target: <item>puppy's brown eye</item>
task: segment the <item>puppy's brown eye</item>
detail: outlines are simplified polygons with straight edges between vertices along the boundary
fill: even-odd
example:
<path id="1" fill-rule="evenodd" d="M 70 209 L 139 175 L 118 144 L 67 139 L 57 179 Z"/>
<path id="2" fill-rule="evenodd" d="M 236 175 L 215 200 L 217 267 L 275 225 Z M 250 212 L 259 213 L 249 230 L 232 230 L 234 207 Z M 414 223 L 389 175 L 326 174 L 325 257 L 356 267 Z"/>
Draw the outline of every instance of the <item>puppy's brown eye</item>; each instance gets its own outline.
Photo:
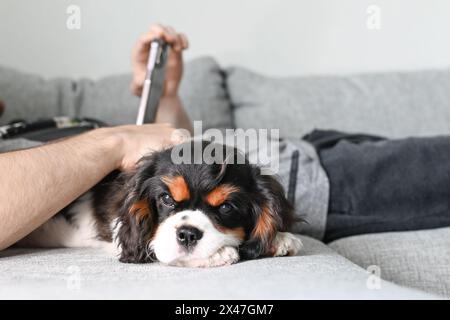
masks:
<path id="1" fill-rule="evenodd" d="M 175 207 L 176 202 L 174 200 L 168 193 L 163 193 L 160 197 L 161 202 L 166 206 L 169 207 Z"/>
<path id="2" fill-rule="evenodd" d="M 232 207 L 231 205 L 227 203 L 223 203 L 223 204 L 219 206 L 219 212 L 222 214 L 226 214 L 232 211 Z"/>

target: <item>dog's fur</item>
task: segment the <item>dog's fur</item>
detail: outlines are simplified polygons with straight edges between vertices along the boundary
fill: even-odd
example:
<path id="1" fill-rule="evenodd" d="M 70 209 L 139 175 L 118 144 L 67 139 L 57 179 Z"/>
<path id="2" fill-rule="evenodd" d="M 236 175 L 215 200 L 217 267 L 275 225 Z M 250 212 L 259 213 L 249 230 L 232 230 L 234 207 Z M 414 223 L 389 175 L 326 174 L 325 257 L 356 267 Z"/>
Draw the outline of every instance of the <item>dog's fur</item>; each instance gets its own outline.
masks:
<path id="1" fill-rule="evenodd" d="M 67 207 L 59 214 L 18 243 L 23 246 L 66 247 L 106 247 L 118 254 L 120 261 L 131 263 L 143 263 L 157 260 L 172 265 L 202 267 L 216 266 L 234 263 L 241 259 L 253 259 L 263 256 L 295 255 L 301 248 L 300 240 L 287 232 L 294 222 L 293 209 L 285 197 L 283 188 L 274 177 L 260 174 L 260 169 L 252 165 L 244 157 L 244 164 L 239 164 L 239 154 L 235 149 L 232 158 L 222 164 L 175 164 L 171 158 L 171 148 L 143 157 L 134 172 L 126 173 L 113 172 L 89 192 Z M 207 142 L 200 142 L 201 150 L 213 146 Z M 195 142 L 191 141 L 189 148 L 194 149 Z M 222 146 L 225 155 L 228 149 Z"/>

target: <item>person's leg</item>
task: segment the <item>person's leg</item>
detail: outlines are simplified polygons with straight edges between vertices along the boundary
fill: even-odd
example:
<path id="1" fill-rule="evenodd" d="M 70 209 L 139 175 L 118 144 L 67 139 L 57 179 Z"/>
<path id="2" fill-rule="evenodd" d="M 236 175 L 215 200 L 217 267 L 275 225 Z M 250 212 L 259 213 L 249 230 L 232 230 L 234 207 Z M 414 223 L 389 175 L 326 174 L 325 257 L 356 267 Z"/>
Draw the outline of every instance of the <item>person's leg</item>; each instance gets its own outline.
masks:
<path id="1" fill-rule="evenodd" d="M 348 133 L 335 130 L 322 130 L 316 129 L 302 137 L 302 139 L 313 145 L 316 150 L 321 151 L 319 150 L 330 148 L 334 146 L 342 140 L 346 140 L 354 143 L 358 143 L 371 141 L 373 142 L 377 141 L 386 140 L 386 138 L 378 136 L 371 135 L 359 133 Z"/>
<path id="2" fill-rule="evenodd" d="M 319 150 L 321 161 L 330 180 L 330 197 L 325 238 L 326 242 L 347 236 L 365 233 L 412 230 L 450 226 L 450 137 L 441 137 L 429 138 L 412 138 L 397 140 L 383 140 L 363 139 L 357 142 L 351 140 L 342 139 L 331 147 Z"/>

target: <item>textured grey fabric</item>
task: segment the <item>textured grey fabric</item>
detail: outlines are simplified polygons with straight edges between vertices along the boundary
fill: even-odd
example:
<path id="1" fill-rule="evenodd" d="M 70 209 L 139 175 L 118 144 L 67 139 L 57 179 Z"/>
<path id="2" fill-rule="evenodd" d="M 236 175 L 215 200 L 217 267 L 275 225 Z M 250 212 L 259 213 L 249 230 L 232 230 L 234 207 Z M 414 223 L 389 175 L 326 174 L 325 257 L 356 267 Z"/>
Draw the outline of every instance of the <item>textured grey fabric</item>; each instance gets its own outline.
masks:
<path id="1" fill-rule="evenodd" d="M 0 139 L 0 153 L 5 152 L 23 149 L 29 148 L 41 145 L 42 143 L 25 139 L 20 138 L 18 139 L 12 139 L 4 140 Z"/>
<path id="2" fill-rule="evenodd" d="M 295 186 L 295 197 L 294 201 L 296 216 L 305 220 L 305 222 L 298 223 L 294 229 L 297 232 L 321 240 L 324 235 L 328 210 L 329 188 L 329 182 L 325 172 L 321 165 L 317 153 L 311 144 L 299 139 L 294 139 L 291 141 L 280 141 L 279 169 L 277 177 L 287 192 L 290 190 L 289 181 L 291 177 L 292 161 L 292 156 L 295 151 L 298 151 L 298 163 Z"/>
<path id="3" fill-rule="evenodd" d="M 270 78 L 236 67 L 227 70 L 227 85 L 234 112 L 235 127 L 250 128 L 279 128 L 282 136 L 298 138 L 314 128 L 370 133 L 391 137 L 420 136 L 450 133 L 450 70 L 358 75 L 338 77 L 334 76 L 321 76 L 294 78 Z"/>
<path id="4" fill-rule="evenodd" d="M 131 94 L 130 87 L 131 75 L 116 75 L 107 77 L 94 81 L 83 79 L 76 81 L 68 79 L 59 79 L 45 80 L 38 76 L 13 70 L 8 68 L 0 67 L 0 98 L 6 106 L 4 114 L 0 119 L 0 124 L 4 124 L 14 119 L 24 119 L 30 121 L 53 116 L 75 116 L 92 117 L 106 122 L 112 125 L 130 123 L 135 123 L 139 99 Z M 200 58 L 187 63 L 185 67 L 185 74 L 180 89 L 180 95 L 186 110 L 192 120 L 201 120 L 205 129 L 213 127 L 220 128 L 232 128 L 230 107 L 225 88 L 222 73 L 217 63 L 211 58 Z"/>
<path id="5" fill-rule="evenodd" d="M 189 115 L 191 120 L 199 120 L 203 121 L 203 129 L 216 128 L 233 128 L 232 119 L 231 106 L 229 101 L 224 79 L 223 72 L 220 67 L 214 59 L 209 57 L 203 58 L 198 58 L 189 62 L 186 66 L 184 76 L 180 88 L 180 96 Z"/>
<path id="6" fill-rule="evenodd" d="M 92 249 L 60 249 L 48 250 L 12 249 L 0 253 L 0 299 L 27 298 L 45 299 L 50 298 L 60 299 L 77 298 L 100 299 L 128 298 L 145 299 L 313 299 L 317 298 L 344 299 L 427 299 L 433 296 L 382 281 L 380 289 L 369 289 L 366 284 L 368 277 L 367 272 L 339 255 L 323 244 L 310 238 L 302 237 L 305 247 L 300 256 L 273 258 L 243 262 L 232 266 L 208 269 L 193 269 L 169 267 L 158 264 L 124 264 L 100 251 Z"/>
<path id="7" fill-rule="evenodd" d="M 0 119 L 0 125 L 7 123 L 14 119 L 25 119 L 31 121 L 41 118 L 46 118 L 60 115 L 75 116 L 77 111 L 77 98 L 79 95 L 79 90 L 76 82 L 65 79 L 59 79 L 45 80 L 36 75 L 21 72 L 8 68 L 0 67 L 0 99 L 5 103 L 5 110 L 3 115 Z"/>
<path id="8" fill-rule="evenodd" d="M 338 240 L 329 244 L 332 248 L 350 260 L 364 268 L 373 265 L 379 266 L 382 278 L 401 285 L 420 289 L 450 298 L 450 227 L 437 229 L 403 232 L 396 232 L 354 236 Z"/>

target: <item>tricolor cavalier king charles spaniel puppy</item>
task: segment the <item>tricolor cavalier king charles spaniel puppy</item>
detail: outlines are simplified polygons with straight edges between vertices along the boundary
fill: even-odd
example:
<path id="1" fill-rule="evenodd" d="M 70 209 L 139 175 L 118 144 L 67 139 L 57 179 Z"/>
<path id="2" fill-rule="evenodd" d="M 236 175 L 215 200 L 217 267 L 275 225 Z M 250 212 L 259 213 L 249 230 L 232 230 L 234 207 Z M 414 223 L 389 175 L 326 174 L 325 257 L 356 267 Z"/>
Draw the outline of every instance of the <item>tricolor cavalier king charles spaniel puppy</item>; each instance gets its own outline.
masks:
<path id="1" fill-rule="evenodd" d="M 287 200 L 282 186 L 270 175 L 261 175 L 259 167 L 250 164 L 246 158 L 233 149 L 232 160 L 221 164 L 208 164 L 204 161 L 176 164 L 172 160 L 172 147 L 142 158 L 134 172 L 128 173 L 113 172 L 91 190 L 17 244 L 23 246 L 60 247 L 105 247 L 116 253 L 120 261 L 130 263 L 142 263 L 158 261 L 171 265 L 194 267 L 210 267 L 231 264 L 241 259 L 253 259 L 264 256 L 275 256 L 294 255 L 301 249 L 302 243 L 298 238 L 287 232 L 294 222 L 293 208 Z M 196 143 L 200 145 L 200 149 L 211 148 L 212 143 L 190 141 L 188 148 L 194 150 Z M 225 155 L 229 147 L 220 146 Z M 243 161 L 239 162 L 239 156 L 243 157 Z"/>

